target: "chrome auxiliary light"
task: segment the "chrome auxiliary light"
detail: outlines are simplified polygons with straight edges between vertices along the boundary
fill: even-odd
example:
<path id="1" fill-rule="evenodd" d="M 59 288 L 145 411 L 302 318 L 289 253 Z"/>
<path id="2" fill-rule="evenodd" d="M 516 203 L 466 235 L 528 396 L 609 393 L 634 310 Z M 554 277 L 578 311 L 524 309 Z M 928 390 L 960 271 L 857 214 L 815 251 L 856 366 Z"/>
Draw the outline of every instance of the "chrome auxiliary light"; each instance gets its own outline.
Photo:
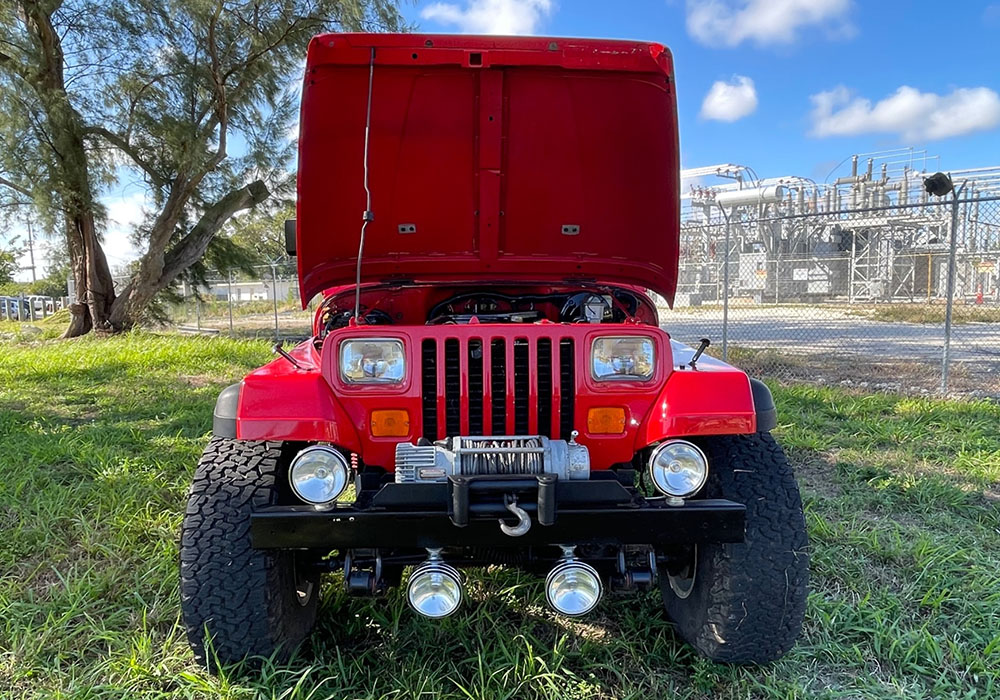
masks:
<path id="1" fill-rule="evenodd" d="M 573 617 L 585 615 L 593 610 L 599 602 L 603 593 L 603 588 L 599 574 L 592 566 L 576 558 L 574 554 L 574 547 L 563 546 L 563 557 L 550 572 L 546 579 L 546 597 L 550 606 L 561 614 Z"/>
<path id="2" fill-rule="evenodd" d="M 407 584 L 407 601 L 415 611 L 428 618 L 437 619 L 446 617 L 454 613 L 460 607 L 463 597 L 461 576 L 458 570 L 444 562 L 440 555 L 441 549 L 428 549 L 428 559 L 413 571 Z"/>
<path id="3" fill-rule="evenodd" d="M 660 445 L 653 451 L 648 464 L 650 476 L 657 491 L 671 499 L 682 499 L 695 495 L 705 484 L 708 473 L 708 461 L 703 451 L 692 443 L 682 440 L 668 440 Z"/>
<path id="4" fill-rule="evenodd" d="M 301 450 L 292 460 L 289 471 L 289 482 L 296 496 L 305 502 L 318 508 L 331 507 L 348 485 L 349 469 L 347 459 L 337 450 L 327 445 L 314 445 Z"/>

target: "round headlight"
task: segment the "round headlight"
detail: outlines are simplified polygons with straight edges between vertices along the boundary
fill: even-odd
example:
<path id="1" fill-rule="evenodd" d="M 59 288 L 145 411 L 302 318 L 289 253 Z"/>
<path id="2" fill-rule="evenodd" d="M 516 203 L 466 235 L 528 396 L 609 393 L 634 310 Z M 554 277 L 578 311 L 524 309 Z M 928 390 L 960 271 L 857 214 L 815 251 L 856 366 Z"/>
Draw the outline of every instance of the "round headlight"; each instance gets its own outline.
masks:
<path id="1" fill-rule="evenodd" d="M 323 445 L 309 446 L 299 452 L 292 461 L 289 474 L 292 489 L 301 500 L 318 507 L 331 505 L 347 487 L 349 471 L 347 460 L 340 452 L 331 447 Z"/>
<path id="2" fill-rule="evenodd" d="M 672 440 L 664 443 L 655 449 L 649 461 L 649 472 L 656 489 L 665 496 L 685 498 L 694 495 L 703 487 L 707 478 L 708 470 L 707 459 L 701 449 L 689 442 L 681 440 Z"/>

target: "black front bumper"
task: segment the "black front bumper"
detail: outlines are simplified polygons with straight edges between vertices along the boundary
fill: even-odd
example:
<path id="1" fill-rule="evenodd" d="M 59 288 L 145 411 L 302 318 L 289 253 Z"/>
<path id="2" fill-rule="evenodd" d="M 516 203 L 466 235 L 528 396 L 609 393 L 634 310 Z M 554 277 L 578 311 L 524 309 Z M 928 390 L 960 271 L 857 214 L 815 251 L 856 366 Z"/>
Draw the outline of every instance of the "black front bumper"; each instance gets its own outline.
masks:
<path id="1" fill-rule="evenodd" d="M 511 547 L 554 544 L 661 545 L 743 541 L 746 511 L 742 504 L 720 499 L 692 500 L 673 507 L 661 499 L 644 499 L 614 480 L 557 481 L 549 475 L 521 477 L 451 477 L 447 483 L 423 484 L 387 484 L 370 496 L 362 495 L 355 504 L 322 511 L 306 506 L 277 506 L 255 512 L 251 517 L 252 546 L 261 549 L 302 549 L 417 548 L 466 546 Z M 531 516 L 532 526 L 523 536 L 511 537 L 501 531 L 497 518 L 515 522 L 504 503 L 513 500 Z"/>

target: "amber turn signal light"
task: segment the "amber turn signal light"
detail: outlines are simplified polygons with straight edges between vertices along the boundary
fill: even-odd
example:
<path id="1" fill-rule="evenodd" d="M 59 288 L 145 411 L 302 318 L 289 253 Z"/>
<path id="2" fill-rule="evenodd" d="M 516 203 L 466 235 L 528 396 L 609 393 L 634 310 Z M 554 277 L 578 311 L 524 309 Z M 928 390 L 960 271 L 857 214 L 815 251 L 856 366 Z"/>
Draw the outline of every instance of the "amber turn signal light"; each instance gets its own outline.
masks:
<path id="1" fill-rule="evenodd" d="M 372 411 L 370 425 L 372 437 L 407 437 L 410 432 L 410 423 L 408 411 L 399 409 L 379 410 Z"/>
<path id="2" fill-rule="evenodd" d="M 591 434 L 623 434 L 625 431 L 625 409 L 620 407 L 601 407 L 589 409 L 587 420 L 588 432 Z"/>

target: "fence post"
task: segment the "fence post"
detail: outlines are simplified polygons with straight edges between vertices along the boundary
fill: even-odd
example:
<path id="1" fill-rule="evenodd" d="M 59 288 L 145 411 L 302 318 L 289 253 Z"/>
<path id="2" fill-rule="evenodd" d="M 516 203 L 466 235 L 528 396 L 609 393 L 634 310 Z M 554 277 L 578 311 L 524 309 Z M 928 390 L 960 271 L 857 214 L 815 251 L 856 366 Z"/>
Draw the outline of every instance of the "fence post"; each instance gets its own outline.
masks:
<path id="1" fill-rule="evenodd" d="M 959 188 L 953 190 L 948 265 L 946 287 L 946 304 L 945 327 L 942 362 L 941 383 L 941 394 L 947 394 L 950 368 L 950 349 L 956 268 L 957 230 L 958 224 L 959 198 L 966 184 L 964 181 Z"/>
<path id="2" fill-rule="evenodd" d="M 233 278 L 233 273 L 230 271 L 228 275 L 227 284 L 228 291 L 227 291 L 229 322 L 229 331 L 231 338 L 234 334 L 233 313 L 232 284 Z"/>
<path id="3" fill-rule="evenodd" d="M 275 342 L 279 341 L 278 314 L 277 291 L 276 285 L 277 283 L 276 272 L 276 266 L 273 262 L 271 265 L 272 277 L 272 292 L 274 316 Z"/>
<path id="4" fill-rule="evenodd" d="M 729 281 L 730 267 L 730 223 L 729 216 L 721 204 L 719 208 L 725 220 L 725 226 L 723 268 L 723 317 L 722 340 L 722 358 L 724 362 L 728 362 L 728 331 L 729 299 L 730 285 Z"/>
<path id="5" fill-rule="evenodd" d="M 196 326 L 199 331 L 201 330 L 201 317 L 200 302 L 200 298 L 196 292 L 195 297 L 196 323 Z"/>
<path id="6" fill-rule="evenodd" d="M 848 286 L 848 304 L 854 304 L 854 284 L 857 256 L 856 245 L 856 235 L 853 230 L 851 233 L 851 247 L 849 265 Z"/>

